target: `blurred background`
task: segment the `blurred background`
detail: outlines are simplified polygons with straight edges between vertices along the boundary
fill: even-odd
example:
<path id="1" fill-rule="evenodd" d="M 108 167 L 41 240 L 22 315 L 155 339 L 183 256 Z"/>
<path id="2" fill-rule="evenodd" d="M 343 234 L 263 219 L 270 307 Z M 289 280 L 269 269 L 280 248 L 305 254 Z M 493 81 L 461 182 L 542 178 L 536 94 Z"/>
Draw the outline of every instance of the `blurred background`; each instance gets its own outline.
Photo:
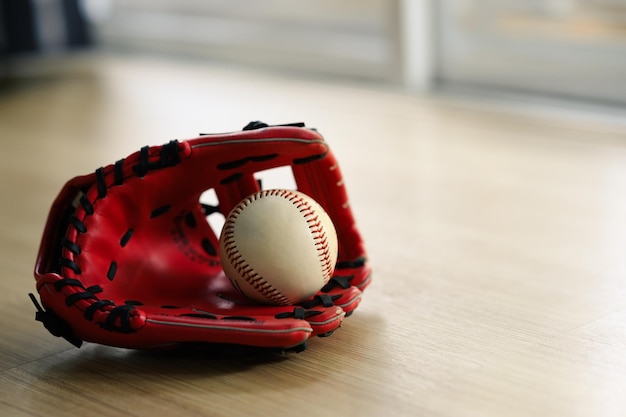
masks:
<path id="1" fill-rule="evenodd" d="M 294 410 L 307 410 L 311 415 L 408 416 L 626 416 L 626 221 L 626 0 L 0 0 L 0 379 L 0 416 L 136 415 L 229 415 L 292 415 Z M 144 147 L 216 132 L 237 131 L 254 119 L 273 124 L 301 122 L 318 129 L 331 144 L 350 192 L 350 206 L 365 240 L 375 277 L 358 311 L 331 341 L 312 340 L 310 354 L 261 366 L 257 363 L 236 364 L 195 357 L 141 356 L 91 345 L 78 350 L 51 336 L 32 318 L 35 310 L 27 295 L 35 290 L 31 273 L 50 206 L 65 181 L 116 161 Z M 263 176 L 264 188 L 287 186 Z"/>
<path id="2" fill-rule="evenodd" d="M 291 0 L 0 0 L 0 76 L 4 81 L 49 64 L 51 57 L 67 57 L 71 51 L 104 51 L 129 54 L 150 54 L 179 59 L 193 59 L 308 77 L 321 77 L 370 83 L 421 92 L 516 97 L 567 105 L 572 103 L 601 106 L 612 111 L 626 105 L 626 0 L 365 0 L 317 1 Z M 33 57 L 45 57 L 39 62 L 32 62 Z"/>

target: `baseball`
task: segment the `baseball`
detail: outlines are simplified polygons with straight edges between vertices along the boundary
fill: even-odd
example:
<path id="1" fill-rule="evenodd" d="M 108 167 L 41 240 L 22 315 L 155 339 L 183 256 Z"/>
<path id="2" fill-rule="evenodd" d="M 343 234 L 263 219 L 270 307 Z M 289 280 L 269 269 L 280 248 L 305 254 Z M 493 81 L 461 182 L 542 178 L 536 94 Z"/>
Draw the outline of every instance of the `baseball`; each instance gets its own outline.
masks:
<path id="1" fill-rule="evenodd" d="M 245 296 L 260 303 L 280 305 L 296 304 L 312 296 L 326 284 L 332 275 L 337 258 L 338 248 L 336 230 L 329 216 L 319 204 L 310 197 L 300 192 L 283 189 L 273 189 L 256 192 L 242 200 L 227 216 L 220 237 L 220 256 L 224 271 L 235 287 Z"/>

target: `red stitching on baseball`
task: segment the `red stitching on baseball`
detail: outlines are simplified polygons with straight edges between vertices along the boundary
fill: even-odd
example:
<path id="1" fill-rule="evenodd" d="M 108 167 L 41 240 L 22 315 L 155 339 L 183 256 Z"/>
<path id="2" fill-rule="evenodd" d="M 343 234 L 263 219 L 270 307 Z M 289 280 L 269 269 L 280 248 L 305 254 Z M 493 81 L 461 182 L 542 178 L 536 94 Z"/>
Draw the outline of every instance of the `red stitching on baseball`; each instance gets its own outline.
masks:
<path id="1" fill-rule="evenodd" d="M 261 197 L 255 193 L 244 200 L 234 208 L 231 216 L 224 227 L 225 238 L 224 239 L 224 251 L 229 261 L 238 274 L 252 287 L 258 292 L 276 304 L 288 305 L 289 301 L 285 296 L 267 282 L 257 273 L 253 269 L 245 260 L 238 251 L 236 243 L 234 239 L 234 222 L 238 216 L 242 213 L 244 208 L 252 202 Z M 275 194 L 266 194 L 270 196 Z"/>
<path id="2" fill-rule="evenodd" d="M 277 304 L 286 305 L 290 303 L 288 299 L 261 276 L 246 262 L 238 251 L 234 236 L 234 222 L 246 206 L 260 198 L 270 196 L 276 196 L 285 198 L 295 206 L 303 215 L 313 236 L 314 242 L 321 265 L 324 283 L 331 274 L 334 267 L 326 233 L 323 227 L 322 222 L 312 206 L 305 200 L 298 195 L 288 190 L 272 189 L 253 194 L 240 202 L 233 210 L 224 228 L 224 251 L 229 261 L 238 274 L 251 286 L 262 295 Z"/>

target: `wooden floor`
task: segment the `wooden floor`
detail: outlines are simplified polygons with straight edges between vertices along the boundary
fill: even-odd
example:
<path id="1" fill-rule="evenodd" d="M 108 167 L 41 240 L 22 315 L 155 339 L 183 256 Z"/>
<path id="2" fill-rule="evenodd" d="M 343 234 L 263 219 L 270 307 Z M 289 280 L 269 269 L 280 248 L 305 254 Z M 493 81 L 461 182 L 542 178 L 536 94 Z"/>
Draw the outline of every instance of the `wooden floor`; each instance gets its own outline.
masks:
<path id="1" fill-rule="evenodd" d="M 0 96 L 0 416 L 363 416 L 626 416 L 626 129 L 596 121 L 532 116 L 333 81 L 299 80 L 197 63 L 165 62 L 145 58 L 89 57 L 65 66 L 42 67 L 5 87 Z M 137 352 L 90 344 L 78 349 L 48 333 L 34 318 L 35 311 L 26 294 L 35 290 L 32 272 L 43 226 L 50 204 L 66 180 L 128 155 L 142 147 L 195 136 L 200 132 L 237 131 L 252 119 L 275 123 L 305 121 L 325 135 L 341 165 L 357 220 L 366 242 L 375 275 L 359 309 L 329 338 L 311 340 L 306 351 L 296 354 L 242 357 Z"/>

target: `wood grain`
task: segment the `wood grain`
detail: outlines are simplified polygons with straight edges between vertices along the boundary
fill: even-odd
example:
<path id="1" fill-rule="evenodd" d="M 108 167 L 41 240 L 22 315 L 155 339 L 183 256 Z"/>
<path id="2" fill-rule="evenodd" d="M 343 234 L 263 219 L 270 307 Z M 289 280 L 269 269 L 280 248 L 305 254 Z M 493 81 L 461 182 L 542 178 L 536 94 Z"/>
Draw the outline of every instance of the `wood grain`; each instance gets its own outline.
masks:
<path id="1" fill-rule="evenodd" d="M 0 416 L 166 416 L 301 415 L 416 416 L 624 416 L 626 410 L 626 128 L 567 117 L 536 117 L 429 97 L 414 96 L 374 86 L 287 77 L 197 63 L 96 55 L 71 59 L 59 65 L 44 66 L 13 81 L 0 92 L 0 254 Z M 305 353 L 283 355 L 230 355 L 223 352 L 171 353 L 138 352 L 89 344 L 77 349 L 47 333 L 34 319 L 34 309 L 26 295 L 35 290 L 32 273 L 43 226 L 50 204 L 65 181 L 123 157 L 145 145 L 192 137 L 200 133 L 238 130 L 252 119 L 275 123 L 303 121 L 323 132 L 342 166 L 354 213 L 366 241 L 375 275 L 361 306 L 331 338 L 311 340 Z"/>

